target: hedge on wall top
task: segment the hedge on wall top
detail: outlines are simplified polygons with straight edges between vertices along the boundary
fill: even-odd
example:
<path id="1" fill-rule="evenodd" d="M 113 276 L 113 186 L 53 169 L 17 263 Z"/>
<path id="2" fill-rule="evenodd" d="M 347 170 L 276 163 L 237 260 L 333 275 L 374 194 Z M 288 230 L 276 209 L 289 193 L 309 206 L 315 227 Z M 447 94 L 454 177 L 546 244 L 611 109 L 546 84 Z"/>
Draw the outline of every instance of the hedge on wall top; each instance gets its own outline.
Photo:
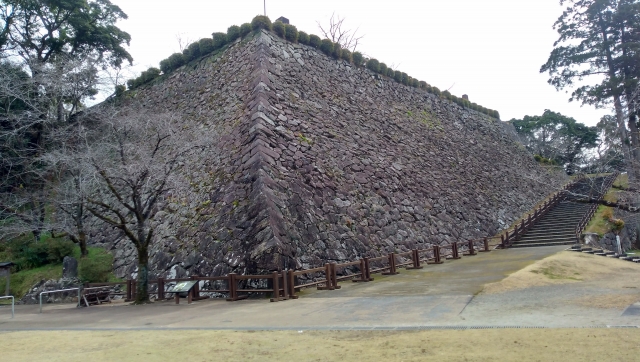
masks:
<path id="1" fill-rule="evenodd" d="M 287 24 L 285 26 L 285 38 L 289 41 L 294 42 L 294 43 L 298 41 L 298 36 L 299 36 L 297 28 L 293 25 Z"/>
<path id="2" fill-rule="evenodd" d="M 341 47 L 342 46 L 338 43 L 334 43 L 333 46 L 333 48 L 331 54 L 335 59 L 340 59 L 342 54 Z"/>
<path id="3" fill-rule="evenodd" d="M 387 75 L 387 70 L 388 68 L 386 64 L 384 63 L 380 63 L 378 68 L 378 72 L 383 75 Z"/>
<path id="4" fill-rule="evenodd" d="M 251 24 L 249 23 L 245 23 L 240 26 L 240 34 L 242 38 L 243 38 L 249 34 L 253 30 Z"/>
<path id="5" fill-rule="evenodd" d="M 210 53 L 214 51 L 215 50 L 214 41 L 212 38 L 203 38 L 198 42 L 200 55 L 205 55 Z"/>
<path id="6" fill-rule="evenodd" d="M 352 61 L 352 53 L 347 49 L 342 49 L 342 51 L 341 58 L 351 63 Z"/>
<path id="7" fill-rule="evenodd" d="M 277 21 L 272 24 L 272 29 L 279 37 L 284 38 L 285 38 L 285 32 L 286 32 L 285 28 L 285 24 L 280 21 Z"/>
<path id="8" fill-rule="evenodd" d="M 334 46 L 332 41 L 328 39 L 323 39 L 320 45 L 319 49 L 324 53 L 327 55 L 331 55 L 333 51 L 333 46 Z"/>
<path id="9" fill-rule="evenodd" d="M 187 48 L 183 50 L 183 53 L 185 57 L 186 61 L 190 61 L 199 57 L 200 55 L 200 48 L 198 42 L 195 42 L 190 44 Z"/>
<path id="10" fill-rule="evenodd" d="M 321 44 L 321 40 L 319 36 L 313 34 L 309 36 L 309 45 L 315 48 L 319 48 Z"/>
<path id="11" fill-rule="evenodd" d="M 354 65 L 358 66 L 358 67 L 362 65 L 364 61 L 364 57 L 363 57 L 362 53 L 358 52 L 354 52 L 352 55 L 352 57 Z"/>
<path id="12" fill-rule="evenodd" d="M 229 27 L 227 31 L 227 42 L 231 43 L 240 37 L 240 27 L 236 25 L 233 25 Z"/>
<path id="13" fill-rule="evenodd" d="M 367 68 L 377 73 L 378 72 L 380 71 L 380 65 L 379 60 L 371 58 L 373 59 L 369 59 L 366 64 Z"/>
<path id="14" fill-rule="evenodd" d="M 217 32 L 219 33 L 213 33 L 212 35 L 214 47 L 216 50 L 222 48 L 227 42 L 227 37 L 225 33 Z"/>
<path id="15" fill-rule="evenodd" d="M 254 17 L 251 23 L 253 30 L 263 29 L 268 30 L 272 30 L 272 24 L 270 20 L 267 16 L 259 15 L 255 17 Z"/>
<path id="16" fill-rule="evenodd" d="M 298 34 L 298 42 L 305 45 L 309 45 L 309 35 L 306 33 L 302 31 L 299 31 Z"/>

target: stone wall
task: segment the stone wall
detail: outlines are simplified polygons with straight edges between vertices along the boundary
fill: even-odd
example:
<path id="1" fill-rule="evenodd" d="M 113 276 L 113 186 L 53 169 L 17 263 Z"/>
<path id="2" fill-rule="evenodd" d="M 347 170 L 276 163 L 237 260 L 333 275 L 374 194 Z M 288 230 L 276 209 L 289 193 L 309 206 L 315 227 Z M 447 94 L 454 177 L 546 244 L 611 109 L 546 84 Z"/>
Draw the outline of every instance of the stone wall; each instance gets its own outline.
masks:
<path id="1" fill-rule="evenodd" d="M 330 58 L 309 47 L 287 42 L 263 31 L 252 38 L 234 43 L 223 54 L 203 59 L 135 92 L 135 101 L 153 109 L 179 111 L 186 125 L 211 135 L 219 147 L 213 152 L 192 155 L 183 169 L 193 187 L 180 203 L 173 203 L 157 216 L 158 240 L 152 249 L 151 272 L 168 277 L 193 274 L 214 275 L 317 266 L 327 261 L 343 261 L 491 235 L 504 228 L 566 181 L 563 175 L 541 168 L 502 122 L 358 67 Z M 127 242 L 106 229 L 94 233 L 91 241 L 115 252 L 115 269 L 119 277 L 135 275 L 135 252 Z"/>

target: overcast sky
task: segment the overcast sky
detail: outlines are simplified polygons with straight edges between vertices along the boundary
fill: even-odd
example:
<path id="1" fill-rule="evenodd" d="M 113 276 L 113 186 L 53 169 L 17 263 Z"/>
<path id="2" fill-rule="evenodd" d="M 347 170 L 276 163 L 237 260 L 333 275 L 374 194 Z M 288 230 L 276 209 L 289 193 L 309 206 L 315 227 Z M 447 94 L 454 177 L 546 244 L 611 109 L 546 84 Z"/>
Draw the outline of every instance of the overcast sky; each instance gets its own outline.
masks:
<path id="1" fill-rule="evenodd" d="M 547 59 L 558 34 L 551 27 L 563 11 L 558 0 L 398 0 L 393 1 L 335 0 L 308 1 L 304 0 L 267 0 L 267 14 L 272 21 L 281 16 L 287 17 L 297 28 L 310 34 L 321 35 L 316 22 L 327 24 L 333 12 L 345 18 L 346 28 L 359 28 L 359 33 L 364 35 L 358 50 L 366 54 L 443 90 L 448 89 L 456 96 L 468 94 L 471 101 L 500 112 L 502 120 L 540 114 L 546 109 L 556 111 L 589 125 L 595 125 L 601 116 L 611 112 L 568 102 L 569 95 L 547 84 L 548 75 L 539 73 L 540 67 Z M 178 38 L 194 41 L 209 36 L 214 32 L 225 32 L 230 25 L 240 25 L 263 13 L 263 0 L 171 0 L 113 0 L 130 18 L 117 24 L 132 35 L 130 50 L 135 62 L 134 70 L 138 73 L 179 50 Z"/>

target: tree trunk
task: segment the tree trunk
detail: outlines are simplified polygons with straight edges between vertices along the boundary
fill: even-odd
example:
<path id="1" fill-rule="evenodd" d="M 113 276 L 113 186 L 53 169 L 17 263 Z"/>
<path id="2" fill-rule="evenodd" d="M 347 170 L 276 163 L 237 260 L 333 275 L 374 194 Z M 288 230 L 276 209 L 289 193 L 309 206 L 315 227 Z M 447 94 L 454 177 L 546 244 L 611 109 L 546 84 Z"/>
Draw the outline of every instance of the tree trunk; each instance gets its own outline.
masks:
<path id="1" fill-rule="evenodd" d="M 150 302 L 148 292 L 148 251 L 146 247 L 138 247 L 138 271 L 136 289 L 136 296 L 134 304 L 145 304 Z"/>
<path id="2" fill-rule="evenodd" d="M 78 242 L 81 252 L 81 258 L 84 258 L 88 256 L 87 242 L 87 238 L 86 234 L 82 231 L 79 232 Z"/>

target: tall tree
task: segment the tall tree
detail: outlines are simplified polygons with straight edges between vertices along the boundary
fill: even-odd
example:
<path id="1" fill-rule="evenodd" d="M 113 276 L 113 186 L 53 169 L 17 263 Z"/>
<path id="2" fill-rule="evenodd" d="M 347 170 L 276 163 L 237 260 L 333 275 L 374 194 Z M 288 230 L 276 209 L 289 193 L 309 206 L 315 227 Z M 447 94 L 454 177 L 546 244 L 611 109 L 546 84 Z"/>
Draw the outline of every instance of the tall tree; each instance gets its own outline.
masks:
<path id="1" fill-rule="evenodd" d="M 638 176 L 638 161 L 640 161 L 640 145 L 637 123 L 637 114 L 631 106 L 631 97 L 638 83 L 640 69 L 638 65 L 640 28 L 640 0 L 561 0 L 560 5 L 568 5 L 554 25 L 560 36 L 556 42 L 547 62 L 541 67 L 540 72 L 548 72 L 550 76 L 549 83 L 558 89 L 573 88 L 570 101 L 576 100 L 586 104 L 601 107 L 613 104 L 615 111 L 619 137 L 622 141 L 629 138 L 631 148 L 625 150 L 625 160 L 630 177 L 635 180 Z"/>
<path id="2" fill-rule="evenodd" d="M 588 127 L 572 118 L 546 109 L 542 116 L 526 116 L 520 120 L 514 119 L 510 121 L 525 143 L 530 152 L 551 160 L 564 167 L 568 174 L 573 174 L 578 170 L 585 150 L 595 147 L 598 136 L 596 127 Z"/>

